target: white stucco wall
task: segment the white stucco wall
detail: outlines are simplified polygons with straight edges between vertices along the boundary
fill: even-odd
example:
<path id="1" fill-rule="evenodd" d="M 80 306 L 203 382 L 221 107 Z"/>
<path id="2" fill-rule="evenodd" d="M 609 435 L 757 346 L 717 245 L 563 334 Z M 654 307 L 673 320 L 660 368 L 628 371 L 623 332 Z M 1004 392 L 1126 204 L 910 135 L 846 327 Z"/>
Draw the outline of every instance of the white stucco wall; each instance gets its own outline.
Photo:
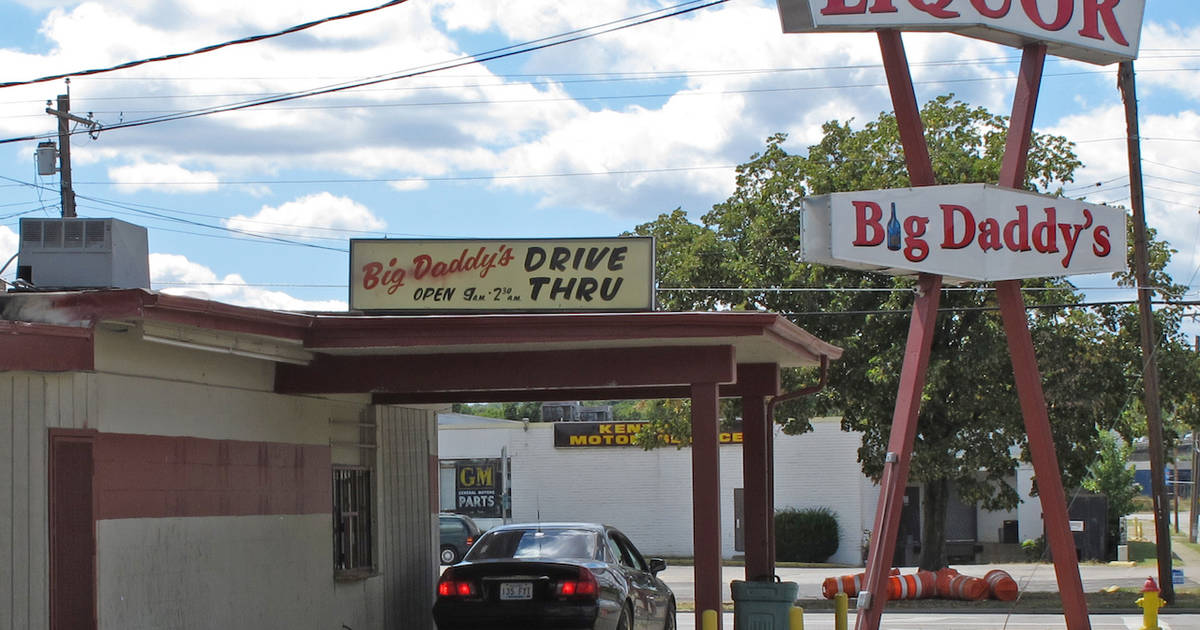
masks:
<path id="1" fill-rule="evenodd" d="M 503 446 L 512 460 L 513 521 L 557 520 L 607 522 L 625 531 L 643 552 L 651 555 L 690 556 L 692 545 L 691 450 L 668 447 L 647 452 L 635 447 L 554 448 L 552 423 L 487 422 L 477 425 L 458 425 L 439 429 L 439 458 L 444 459 L 499 457 Z M 863 476 L 855 458 L 860 436 L 842 432 L 836 419 L 814 419 L 814 432 L 792 437 L 776 431 L 776 508 L 829 506 L 838 516 L 842 535 L 840 546 L 831 563 L 860 564 L 862 531 L 871 526 L 877 489 Z M 742 486 L 742 446 L 726 445 L 720 448 L 721 468 L 722 556 L 734 555 L 734 489 Z"/>

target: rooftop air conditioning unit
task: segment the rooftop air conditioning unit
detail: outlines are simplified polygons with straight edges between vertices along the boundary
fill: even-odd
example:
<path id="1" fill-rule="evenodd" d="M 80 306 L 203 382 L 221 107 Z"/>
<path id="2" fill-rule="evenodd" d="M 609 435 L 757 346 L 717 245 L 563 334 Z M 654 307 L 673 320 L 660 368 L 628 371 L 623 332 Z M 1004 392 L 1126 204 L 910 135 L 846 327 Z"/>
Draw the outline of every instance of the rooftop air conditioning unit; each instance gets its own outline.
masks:
<path id="1" fill-rule="evenodd" d="M 148 263 L 148 241 L 146 228 L 115 219 L 73 218 L 23 218 L 20 222 L 20 235 L 17 277 L 39 289 L 130 288 L 150 289 Z"/>

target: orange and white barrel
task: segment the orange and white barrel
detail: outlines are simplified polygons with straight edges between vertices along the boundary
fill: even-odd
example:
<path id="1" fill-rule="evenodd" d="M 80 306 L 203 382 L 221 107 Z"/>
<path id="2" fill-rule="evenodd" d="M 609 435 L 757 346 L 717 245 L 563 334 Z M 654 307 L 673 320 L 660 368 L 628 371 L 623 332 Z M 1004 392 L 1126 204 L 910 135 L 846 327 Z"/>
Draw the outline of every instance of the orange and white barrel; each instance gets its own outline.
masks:
<path id="1" fill-rule="evenodd" d="M 984 579 L 963 575 L 950 568 L 942 568 L 937 573 L 937 589 L 940 597 L 947 599 L 970 600 L 981 600 L 988 597 L 988 584 Z"/>
<path id="2" fill-rule="evenodd" d="M 1005 571 L 998 569 L 993 569 L 986 574 L 984 579 L 988 585 L 990 597 L 1001 601 L 1016 601 L 1018 594 L 1018 586 L 1014 579 Z"/>
<path id="3" fill-rule="evenodd" d="M 901 575 L 894 575 L 889 577 L 889 599 L 893 600 L 906 599 L 921 599 L 932 598 L 938 596 L 937 583 L 937 576 L 934 572 L 926 571 L 919 571 L 913 574 Z"/>
<path id="4" fill-rule="evenodd" d="M 865 580 L 865 573 L 826 578 L 822 584 L 822 593 L 825 598 L 832 599 L 839 593 L 846 593 L 848 597 L 856 597 L 860 591 Z"/>

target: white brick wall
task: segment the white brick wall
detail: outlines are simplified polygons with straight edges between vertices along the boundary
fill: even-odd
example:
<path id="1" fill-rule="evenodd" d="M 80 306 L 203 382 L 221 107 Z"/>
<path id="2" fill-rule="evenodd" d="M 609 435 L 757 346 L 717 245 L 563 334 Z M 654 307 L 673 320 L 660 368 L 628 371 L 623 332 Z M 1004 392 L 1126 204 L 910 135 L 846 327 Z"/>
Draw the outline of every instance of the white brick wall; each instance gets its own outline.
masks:
<path id="1" fill-rule="evenodd" d="M 552 423 L 486 422 L 477 425 L 458 425 L 439 429 L 439 458 L 444 459 L 498 457 L 504 446 L 512 460 L 513 519 L 519 521 L 556 520 L 607 522 L 625 531 L 643 552 L 651 555 L 692 556 L 691 450 L 666 447 L 647 452 L 635 447 L 554 448 Z M 860 564 L 862 531 L 871 526 L 878 490 L 862 475 L 857 459 L 860 434 L 841 432 L 838 419 L 814 419 L 814 432 L 792 437 L 776 432 L 775 444 L 776 508 L 829 506 L 838 516 L 843 539 L 831 563 Z M 741 445 L 721 446 L 722 556 L 734 557 L 733 490 L 742 486 Z"/>

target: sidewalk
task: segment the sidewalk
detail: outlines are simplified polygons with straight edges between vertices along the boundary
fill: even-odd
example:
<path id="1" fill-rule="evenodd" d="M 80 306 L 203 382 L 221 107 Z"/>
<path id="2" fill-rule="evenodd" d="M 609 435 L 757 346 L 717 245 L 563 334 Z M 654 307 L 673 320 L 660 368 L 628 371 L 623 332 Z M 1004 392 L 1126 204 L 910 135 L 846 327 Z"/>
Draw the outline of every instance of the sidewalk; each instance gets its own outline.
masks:
<path id="1" fill-rule="evenodd" d="M 981 577 L 993 569 L 1003 569 L 1016 580 L 1020 589 L 1027 592 L 1058 592 L 1058 584 L 1053 563 L 1007 563 L 951 565 L 964 574 Z M 1148 577 L 1158 578 L 1155 566 L 1130 566 L 1096 563 L 1081 563 L 1080 574 L 1085 592 L 1096 592 L 1112 586 L 1141 589 Z M 793 568 L 779 567 L 776 572 L 781 580 L 795 582 L 799 585 L 798 599 L 822 599 L 821 584 L 825 578 L 862 572 L 860 567 Z M 1174 559 L 1171 567 L 1185 570 L 1185 583 L 1175 588 L 1200 588 L 1200 554 L 1183 545 L 1173 544 L 1172 548 Z M 693 566 L 672 566 L 659 575 L 670 586 L 679 602 L 694 602 Z M 722 567 L 723 601 L 731 601 L 729 582 L 746 579 L 744 568 L 740 566 Z M 1153 518 L 1151 514 L 1138 514 L 1145 523 L 1143 531 L 1147 538 L 1154 538 Z M 1185 512 L 1180 512 L 1181 527 L 1186 521 Z M 904 568 L 902 572 L 909 573 L 914 568 Z"/>

